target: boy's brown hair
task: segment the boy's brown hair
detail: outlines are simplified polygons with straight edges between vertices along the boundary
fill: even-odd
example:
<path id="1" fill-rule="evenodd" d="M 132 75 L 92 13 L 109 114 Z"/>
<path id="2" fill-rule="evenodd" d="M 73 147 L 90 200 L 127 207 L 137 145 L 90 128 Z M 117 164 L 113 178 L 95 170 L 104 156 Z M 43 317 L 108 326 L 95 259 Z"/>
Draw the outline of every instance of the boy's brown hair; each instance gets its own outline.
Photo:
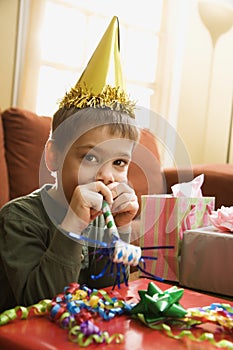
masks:
<path id="1" fill-rule="evenodd" d="M 89 130 L 98 127 L 108 127 L 110 134 L 129 139 L 137 142 L 139 137 L 139 130 L 136 124 L 135 119 L 127 114 L 120 111 L 116 111 L 106 107 L 102 108 L 86 107 L 88 108 L 79 109 L 72 107 L 70 108 L 61 108 L 53 115 L 52 128 L 50 138 L 54 140 L 55 144 L 58 149 L 62 150 L 79 138 L 83 134 Z"/>

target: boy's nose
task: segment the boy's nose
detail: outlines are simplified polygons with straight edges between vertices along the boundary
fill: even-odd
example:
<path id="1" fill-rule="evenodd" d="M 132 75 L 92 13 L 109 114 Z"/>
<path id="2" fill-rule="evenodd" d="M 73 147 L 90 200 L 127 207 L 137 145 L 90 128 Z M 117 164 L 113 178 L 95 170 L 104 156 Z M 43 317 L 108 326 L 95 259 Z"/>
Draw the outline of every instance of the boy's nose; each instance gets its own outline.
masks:
<path id="1" fill-rule="evenodd" d="M 103 164 L 99 169 L 97 175 L 97 181 L 101 181 L 106 185 L 107 185 L 114 182 L 115 180 L 112 167 L 108 164 Z"/>

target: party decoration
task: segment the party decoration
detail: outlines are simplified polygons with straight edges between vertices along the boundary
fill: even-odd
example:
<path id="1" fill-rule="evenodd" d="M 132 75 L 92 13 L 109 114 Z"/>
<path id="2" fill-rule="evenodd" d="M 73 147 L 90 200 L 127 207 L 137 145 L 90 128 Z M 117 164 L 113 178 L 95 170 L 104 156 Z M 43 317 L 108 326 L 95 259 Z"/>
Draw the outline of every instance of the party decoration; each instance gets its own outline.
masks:
<path id="1" fill-rule="evenodd" d="M 105 290 L 101 290 L 91 289 L 86 286 L 80 286 L 78 283 L 74 282 L 65 287 L 63 293 L 58 294 L 51 300 L 43 300 L 37 304 L 27 307 L 18 306 L 13 309 L 7 310 L 0 315 L 0 326 L 4 325 L 18 318 L 26 319 L 33 315 L 47 315 L 53 321 L 60 325 L 60 327 L 69 331 L 69 339 L 73 342 L 78 343 L 79 346 L 85 347 L 93 343 L 104 343 L 108 344 L 113 342 L 118 343 L 122 342 L 124 338 L 123 335 L 118 333 L 111 335 L 106 331 L 102 332 L 94 322 L 96 319 L 101 318 L 107 321 L 124 313 L 128 313 L 131 308 L 131 305 L 115 297 L 111 298 Z"/>
<path id="2" fill-rule="evenodd" d="M 168 318 L 181 318 L 185 316 L 187 312 L 179 303 L 179 301 L 183 295 L 183 289 L 179 289 L 175 286 L 172 287 L 162 292 L 154 283 L 149 282 L 147 291 L 138 291 L 141 301 L 137 305 L 132 308 L 131 314 L 142 314 L 140 317 L 144 319 L 146 323 L 153 323 L 157 321 L 165 320 Z"/>
<path id="3" fill-rule="evenodd" d="M 112 343 L 116 344 L 124 342 L 124 335 L 117 333 L 110 335 L 106 330 L 102 331 L 96 323 L 100 319 L 111 322 L 113 318 L 124 314 L 135 319 L 139 319 L 143 325 L 151 328 L 156 331 L 161 331 L 169 337 L 179 340 L 186 338 L 196 342 L 200 342 L 207 341 L 218 348 L 222 348 L 233 349 L 233 343 L 229 340 L 225 339 L 224 336 L 233 334 L 233 306 L 226 304 L 214 303 L 208 306 L 191 308 L 185 310 L 180 303 L 184 290 L 174 286 L 163 291 L 153 282 L 149 282 L 146 290 L 138 290 L 140 299 L 135 305 L 135 297 L 127 302 L 119 294 L 119 298 L 110 296 L 105 289 L 91 289 L 86 285 L 81 286 L 75 282 L 65 287 L 62 293 L 58 294 L 51 300 L 43 300 L 36 304 L 28 307 L 17 306 L 13 309 L 7 310 L 0 315 L 0 326 L 5 325 L 17 319 L 27 319 L 31 316 L 44 316 L 54 322 L 68 332 L 68 339 L 81 347 L 86 347 L 92 344 L 108 344 Z M 217 341 L 215 338 L 215 331 L 211 332 L 204 331 L 205 323 L 211 323 L 217 327 L 216 332 L 221 332 L 222 339 Z M 199 333 L 195 332 L 200 329 Z"/>
<path id="4" fill-rule="evenodd" d="M 116 344 L 117 344 L 122 342 L 124 338 L 122 334 L 115 334 L 111 336 L 109 336 L 108 332 L 101 332 L 98 327 L 94 325 L 91 321 L 84 321 L 80 326 L 76 326 L 71 329 L 69 333 L 69 339 L 73 342 L 78 343 L 79 346 L 86 347 L 89 345 L 93 343 L 97 343 L 101 344 L 104 343 L 109 344 L 113 342 L 114 340 Z"/>
<path id="5" fill-rule="evenodd" d="M 102 210 L 105 220 L 106 225 L 109 231 L 109 234 L 112 239 L 119 239 L 119 235 L 118 230 L 115 223 L 113 216 L 111 212 L 111 210 L 108 203 L 104 200 L 102 204 Z"/>
<path id="6" fill-rule="evenodd" d="M 155 260 L 158 258 L 156 257 L 149 257 L 141 255 L 141 251 L 145 250 L 154 249 L 173 249 L 173 246 L 141 247 L 129 244 L 121 240 L 112 214 L 109 205 L 106 201 L 103 201 L 102 208 L 103 213 L 109 233 L 110 245 L 109 243 L 108 247 L 101 248 L 94 253 L 96 254 L 100 254 L 101 257 L 106 256 L 109 258 L 106 264 L 101 272 L 97 275 L 91 275 L 92 279 L 97 279 L 103 277 L 107 271 L 110 266 L 110 275 L 113 275 L 114 265 L 115 263 L 117 267 L 116 279 L 113 285 L 113 290 L 117 284 L 120 289 L 121 279 L 121 272 L 123 275 L 124 282 L 127 287 L 128 283 L 128 280 L 126 272 L 126 266 L 135 266 L 141 271 L 147 275 L 161 281 L 163 279 L 156 276 L 146 272 L 146 266 L 145 261 L 146 259 Z"/>
<path id="7" fill-rule="evenodd" d="M 212 224 L 219 230 L 217 231 L 224 232 L 233 233 L 233 206 L 229 207 L 221 206 L 222 207 L 216 210 L 217 211 L 212 211 L 209 216 L 210 219 Z"/>
<path id="8" fill-rule="evenodd" d="M 208 341 L 212 344 L 219 348 L 233 349 L 233 343 L 227 339 L 215 340 L 214 333 L 206 332 L 201 332 L 201 335 L 196 336 L 193 331 L 201 327 L 207 323 L 211 323 L 217 326 L 220 326 L 223 334 L 233 334 L 233 307 L 228 304 L 224 304 L 214 303 L 209 306 L 204 307 L 190 308 L 186 310 L 178 303 L 183 295 L 183 289 L 180 289 L 174 286 L 162 292 L 153 282 L 149 282 L 147 291 L 141 290 L 138 293 L 141 299 L 138 304 L 132 307 L 130 312 L 134 318 L 138 318 L 142 323 L 154 330 L 162 331 L 171 338 L 179 340 L 185 337 L 196 342 Z M 217 332 L 221 331 L 217 328 Z"/>
<path id="9" fill-rule="evenodd" d="M 226 332 L 233 333 L 233 307 L 226 303 L 225 304 L 215 303 L 211 304 L 211 305 L 204 307 L 189 308 L 186 317 L 196 321 L 201 324 L 201 323 L 208 322 L 216 324 L 223 327 L 223 328 Z"/>
<path id="10" fill-rule="evenodd" d="M 88 107 L 101 108 L 108 107 L 114 110 L 125 112 L 134 118 L 134 113 L 135 103 L 129 99 L 125 91 L 125 83 L 123 77 L 120 59 L 119 28 L 119 23 L 118 18 L 114 16 L 85 69 L 75 86 L 68 92 L 60 102 L 59 108 L 69 108 L 74 107 L 78 109 Z M 109 72 L 114 72 L 112 77 Z"/>
<path id="11" fill-rule="evenodd" d="M 121 275 L 123 275 L 123 281 L 127 287 L 128 285 L 127 266 L 135 266 L 146 275 L 161 282 L 164 279 L 146 271 L 146 260 L 157 260 L 157 256 L 150 256 L 142 255 L 142 251 L 165 249 L 173 249 L 175 246 L 162 246 L 140 247 L 127 243 L 121 240 L 109 205 L 106 201 L 103 201 L 102 210 L 109 233 L 109 243 L 104 242 L 91 239 L 88 237 L 71 232 L 67 233 L 70 238 L 78 241 L 83 240 L 87 242 L 93 243 L 100 247 L 99 249 L 95 250 L 95 257 L 100 260 L 104 257 L 107 257 L 107 261 L 101 272 L 97 275 L 92 275 L 91 278 L 96 279 L 102 278 L 104 275 L 108 274 L 112 276 L 114 275 L 114 266 L 116 265 L 115 281 L 113 284 L 113 290 L 117 284 L 119 289 L 122 282 L 121 281 Z"/>
<path id="12" fill-rule="evenodd" d="M 0 326 L 3 326 L 16 319 L 26 319 L 31 315 L 45 315 L 49 312 L 51 305 L 51 301 L 46 299 L 44 299 L 38 303 L 31 306 L 30 307 L 18 306 L 12 309 L 8 310 L 7 310 L 1 314 L 0 315 Z"/>

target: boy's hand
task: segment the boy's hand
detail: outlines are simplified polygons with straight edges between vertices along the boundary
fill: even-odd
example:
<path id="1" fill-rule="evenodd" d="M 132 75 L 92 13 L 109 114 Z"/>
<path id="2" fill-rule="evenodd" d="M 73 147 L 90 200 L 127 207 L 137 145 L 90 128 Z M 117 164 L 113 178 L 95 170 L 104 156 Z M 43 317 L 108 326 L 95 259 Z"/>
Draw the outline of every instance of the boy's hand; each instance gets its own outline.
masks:
<path id="1" fill-rule="evenodd" d="M 99 181 L 77 186 L 74 191 L 72 197 L 67 213 L 61 225 L 61 227 L 68 231 L 77 233 L 81 233 L 81 231 L 87 227 L 89 223 L 102 213 L 101 208 L 102 210 L 103 197 L 111 205 L 113 201 L 113 197 L 110 189 L 101 181 Z"/>
<path id="2" fill-rule="evenodd" d="M 111 189 L 113 199 L 113 203 L 111 207 L 112 213 L 113 214 L 116 225 L 118 227 L 124 226 L 130 224 L 133 219 L 137 213 L 139 206 L 137 197 L 134 191 L 128 184 L 124 183 L 113 183 L 107 186 L 109 187 L 107 188 Z"/>

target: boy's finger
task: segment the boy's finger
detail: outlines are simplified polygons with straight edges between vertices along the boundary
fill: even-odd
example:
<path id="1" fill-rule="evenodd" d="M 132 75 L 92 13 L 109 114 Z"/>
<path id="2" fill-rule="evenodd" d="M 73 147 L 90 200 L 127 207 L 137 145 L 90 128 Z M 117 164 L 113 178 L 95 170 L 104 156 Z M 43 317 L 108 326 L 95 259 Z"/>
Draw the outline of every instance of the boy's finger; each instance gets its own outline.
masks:
<path id="1" fill-rule="evenodd" d="M 110 204 L 112 204 L 113 200 L 113 197 L 111 191 L 103 182 L 100 181 L 94 182 L 87 184 L 89 185 L 83 185 L 79 187 L 82 187 L 82 192 L 84 201 L 86 201 L 86 196 L 88 195 L 89 198 L 98 198 L 98 204 L 97 206 L 93 206 L 96 210 L 100 210 L 102 206 L 102 202 L 103 198 Z M 101 196 L 101 200 L 100 201 L 99 196 Z"/>
<path id="2" fill-rule="evenodd" d="M 124 193 L 119 196 L 115 199 L 113 204 L 112 206 L 112 210 L 113 212 L 117 212 L 126 210 L 126 209 L 130 203 L 135 202 L 137 203 L 137 197 L 133 191 L 129 193 Z"/>
<path id="3" fill-rule="evenodd" d="M 127 193 L 134 193 L 134 190 L 126 183 L 113 183 L 109 185 L 108 186 L 111 190 L 113 196 L 113 200 L 122 194 Z"/>

